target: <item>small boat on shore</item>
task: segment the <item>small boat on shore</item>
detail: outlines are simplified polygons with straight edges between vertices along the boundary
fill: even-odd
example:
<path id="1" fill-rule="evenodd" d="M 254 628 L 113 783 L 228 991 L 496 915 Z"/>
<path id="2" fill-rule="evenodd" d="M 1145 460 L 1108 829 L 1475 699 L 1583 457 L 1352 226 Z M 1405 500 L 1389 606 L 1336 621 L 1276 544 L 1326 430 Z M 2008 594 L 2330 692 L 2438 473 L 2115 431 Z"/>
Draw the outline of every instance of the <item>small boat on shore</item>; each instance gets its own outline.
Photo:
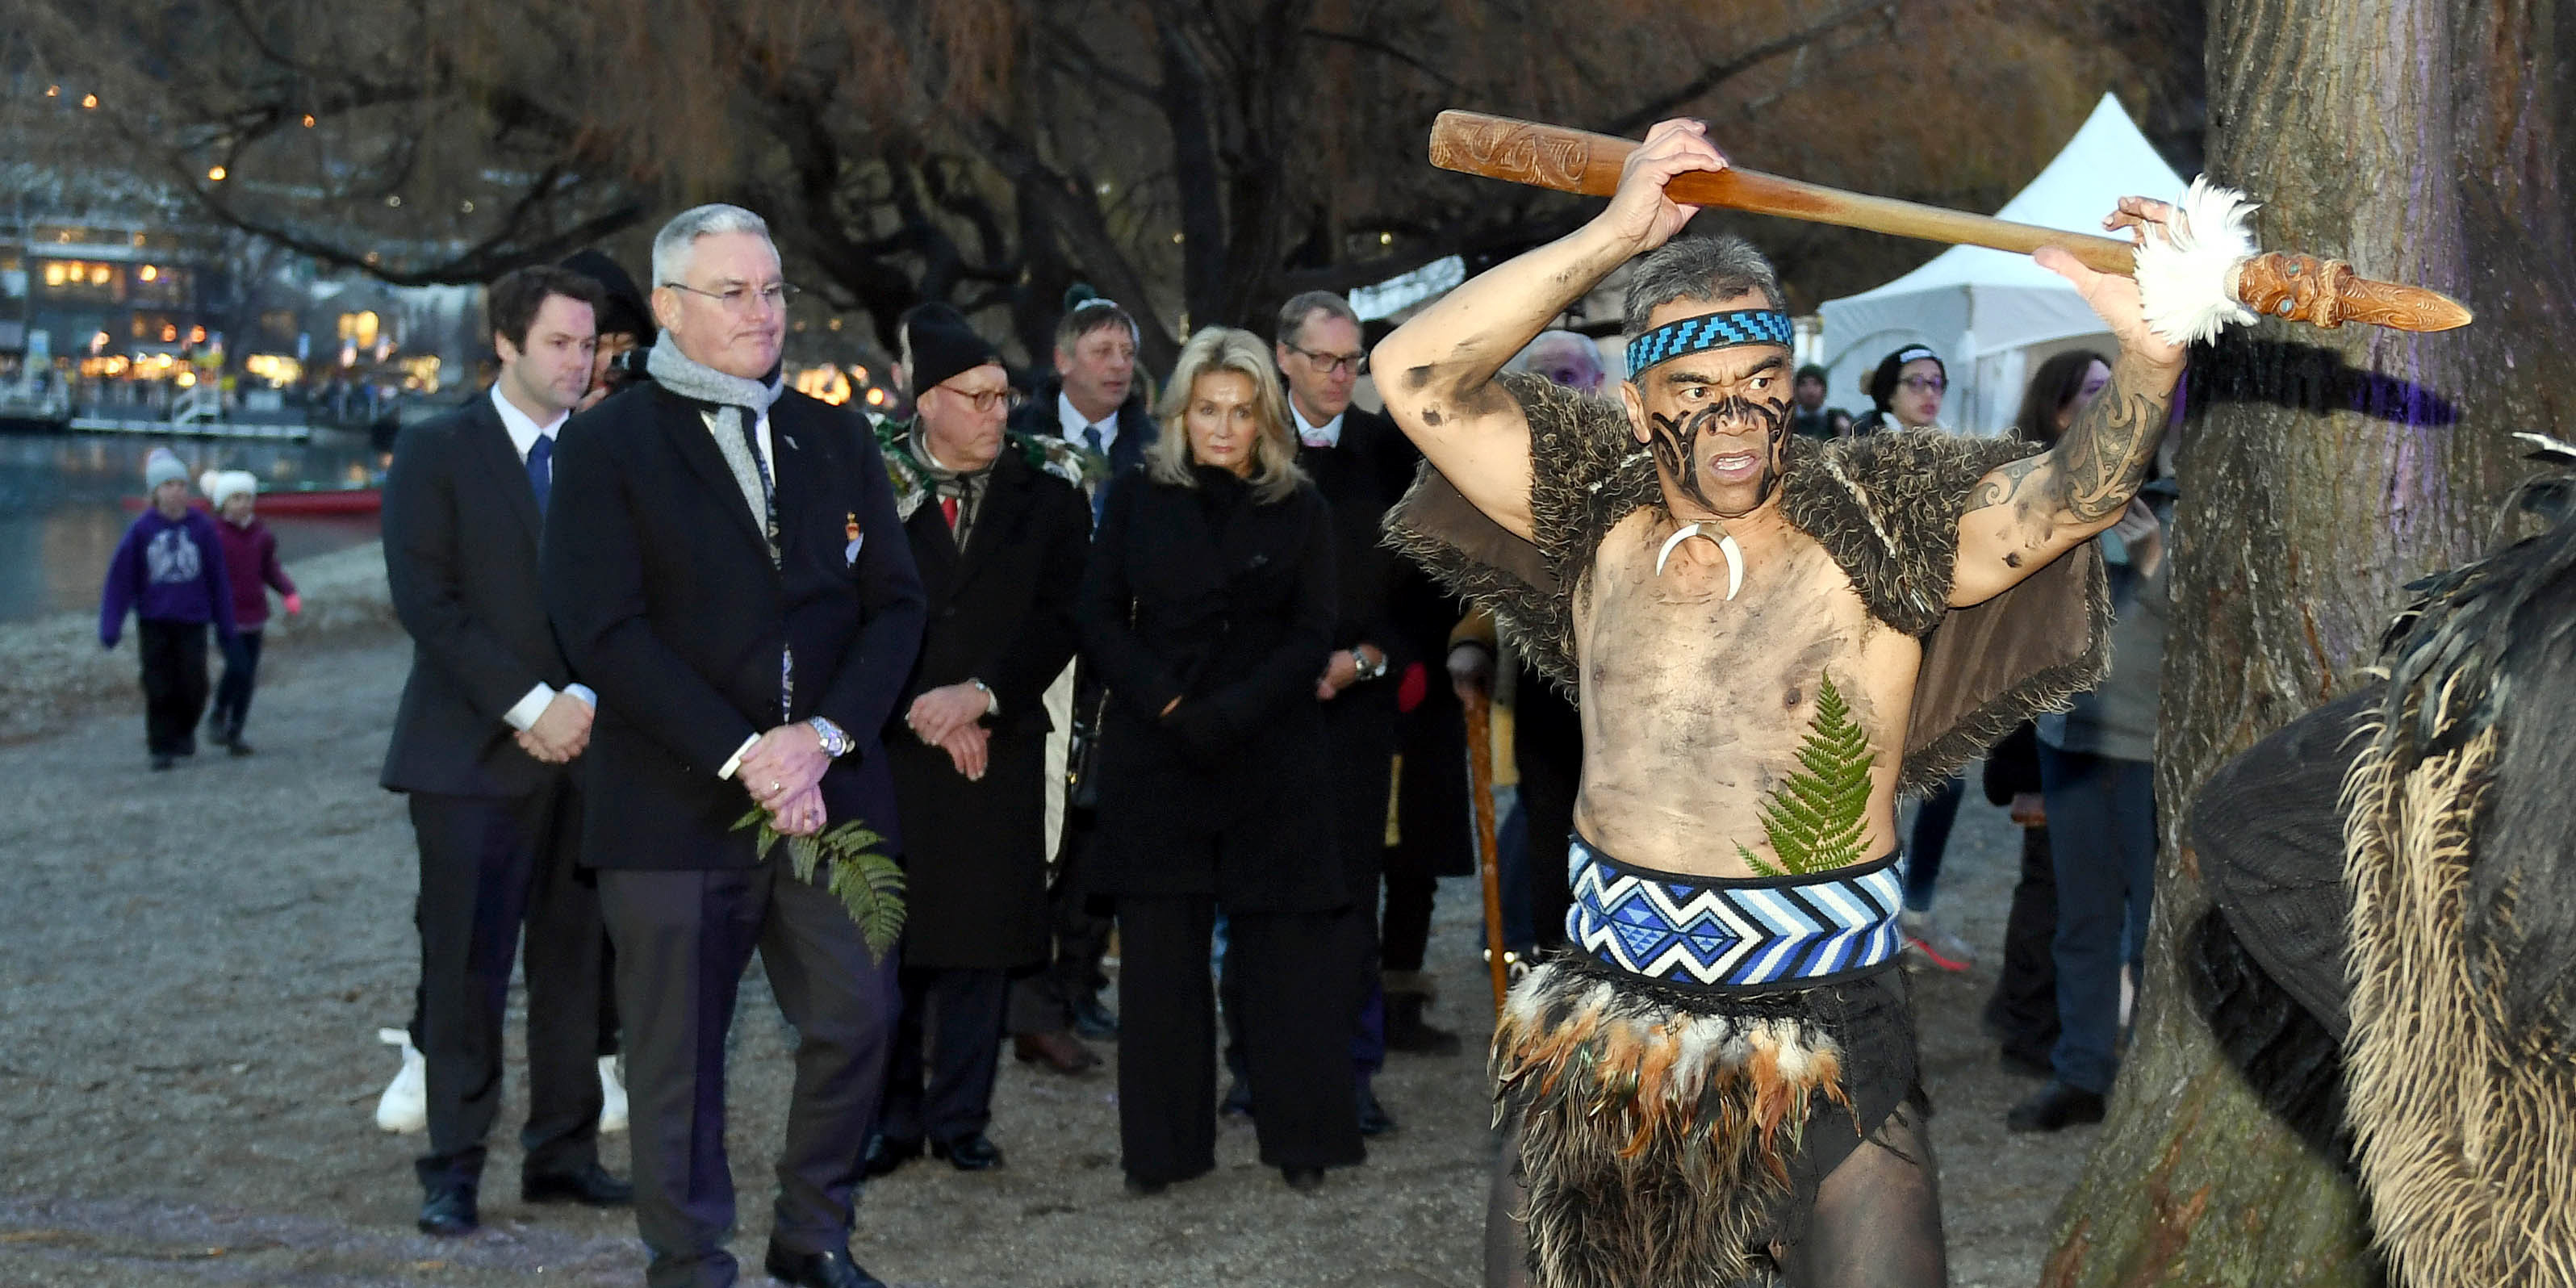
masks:
<path id="1" fill-rule="evenodd" d="M 257 509 L 263 516 L 328 517 L 372 516 L 381 512 L 381 490 L 375 487 L 263 491 L 257 497 Z M 121 498 L 123 509 L 138 513 L 149 502 L 144 496 L 131 495 Z M 211 512 L 209 504 L 203 497 L 191 497 L 191 506 L 199 510 Z"/>

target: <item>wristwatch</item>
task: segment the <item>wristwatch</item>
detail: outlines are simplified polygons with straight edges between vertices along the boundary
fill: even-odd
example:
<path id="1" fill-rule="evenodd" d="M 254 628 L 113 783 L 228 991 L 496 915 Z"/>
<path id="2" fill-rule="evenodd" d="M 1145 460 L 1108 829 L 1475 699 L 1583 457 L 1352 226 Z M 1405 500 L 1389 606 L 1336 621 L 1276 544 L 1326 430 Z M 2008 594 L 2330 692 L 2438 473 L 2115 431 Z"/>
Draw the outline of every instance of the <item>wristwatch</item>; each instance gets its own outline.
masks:
<path id="1" fill-rule="evenodd" d="M 806 722 L 818 735 L 821 749 L 827 757 L 837 759 L 854 749 L 854 741 L 827 717 L 815 716 Z"/>
<path id="2" fill-rule="evenodd" d="M 1386 655 L 1380 651 L 1374 661 L 1354 647 L 1351 651 L 1355 669 L 1355 682 L 1365 682 L 1377 679 L 1386 674 L 1389 664 Z"/>
<path id="3" fill-rule="evenodd" d="M 998 696 L 983 680 L 970 678 L 968 682 L 986 698 L 986 707 L 985 714 L 989 716 L 998 714 Z"/>

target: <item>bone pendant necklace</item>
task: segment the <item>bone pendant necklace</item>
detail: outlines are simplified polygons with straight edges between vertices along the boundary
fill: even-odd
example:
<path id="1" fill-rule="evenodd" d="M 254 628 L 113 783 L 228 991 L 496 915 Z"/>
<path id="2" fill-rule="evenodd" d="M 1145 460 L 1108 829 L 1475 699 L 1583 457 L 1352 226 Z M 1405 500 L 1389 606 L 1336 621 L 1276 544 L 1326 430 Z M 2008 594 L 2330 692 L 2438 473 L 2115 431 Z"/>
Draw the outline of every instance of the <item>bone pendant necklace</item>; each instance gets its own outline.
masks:
<path id="1" fill-rule="evenodd" d="M 1732 602 L 1740 589 L 1744 574 L 1744 561 L 1740 547 L 1731 535 L 1720 528 L 1714 538 L 1728 565 L 1729 585 L 1726 600 Z M 1700 522 L 1694 521 L 1677 530 L 1661 544 L 1655 567 L 1657 577 L 1661 576 L 1671 553 L 1682 543 L 1691 537 L 1708 535 Z"/>

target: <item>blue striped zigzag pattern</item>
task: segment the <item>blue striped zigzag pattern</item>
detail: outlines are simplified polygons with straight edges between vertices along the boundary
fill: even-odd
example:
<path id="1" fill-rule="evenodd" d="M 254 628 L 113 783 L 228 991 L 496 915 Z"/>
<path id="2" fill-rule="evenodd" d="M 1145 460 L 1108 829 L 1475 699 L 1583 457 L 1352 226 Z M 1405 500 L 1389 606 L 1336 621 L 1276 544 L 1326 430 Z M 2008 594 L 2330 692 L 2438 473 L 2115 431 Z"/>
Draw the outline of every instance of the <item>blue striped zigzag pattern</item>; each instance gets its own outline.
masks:
<path id="1" fill-rule="evenodd" d="M 1715 987 L 1745 987 L 1844 978 L 1890 961 L 1901 949 L 1901 884 L 1893 861 L 1860 870 L 1767 882 L 1703 884 L 1666 874 L 1644 873 L 1614 864 L 1577 837 L 1568 858 L 1575 900 L 1568 914 L 1568 936 L 1602 963 L 1629 973 L 1679 984 Z"/>
<path id="2" fill-rule="evenodd" d="M 1788 315 L 1775 310 L 1760 309 L 1733 311 L 1677 320 L 1638 335 L 1627 347 L 1628 375 L 1632 378 L 1648 368 L 1678 356 L 1715 348 L 1749 344 L 1794 345 L 1794 327 Z"/>

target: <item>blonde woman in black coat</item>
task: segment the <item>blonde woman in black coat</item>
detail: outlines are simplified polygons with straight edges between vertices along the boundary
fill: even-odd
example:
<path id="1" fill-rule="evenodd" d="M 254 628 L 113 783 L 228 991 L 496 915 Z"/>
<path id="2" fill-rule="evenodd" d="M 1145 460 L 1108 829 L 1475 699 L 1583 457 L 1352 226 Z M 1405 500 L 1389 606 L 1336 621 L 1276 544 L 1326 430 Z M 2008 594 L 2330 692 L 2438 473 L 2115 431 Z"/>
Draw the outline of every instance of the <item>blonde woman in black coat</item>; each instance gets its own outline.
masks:
<path id="1" fill-rule="evenodd" d="M 1098 530 L 1078 612 L 1085 655 L 1107 682 L 1097 848 L 1089 889 L 1115 903 L 1121 930 L 1120 1140 L 1129 1190 L 1145 1195 L 1213 1168 L 1216 1101 L 1215 995 L 1209 966 L 1213 917 L 1221 906 L 1229 920 L 1229 968 L 1237 978 L 1262 1161 L 1298 1190 L 1320 1185 L 1324 1168 L 1362 1162 L 1347 1041 L 1353 1000 L 1338 983 L 1319 985 L 1313 965 L 1330 952 L 1331 914 L 1348 901 L 1329 825 L 1324 734 L 1312 691 L 1327 657 L 1336 601 L 1329 509 L 1295 464 L 1296 446 L 1267 345 L 1247 332 L 1210 327 L 1186 344 L 1157 413 L 1162 432 L 1141 466 L 1116 480 Z"/>

